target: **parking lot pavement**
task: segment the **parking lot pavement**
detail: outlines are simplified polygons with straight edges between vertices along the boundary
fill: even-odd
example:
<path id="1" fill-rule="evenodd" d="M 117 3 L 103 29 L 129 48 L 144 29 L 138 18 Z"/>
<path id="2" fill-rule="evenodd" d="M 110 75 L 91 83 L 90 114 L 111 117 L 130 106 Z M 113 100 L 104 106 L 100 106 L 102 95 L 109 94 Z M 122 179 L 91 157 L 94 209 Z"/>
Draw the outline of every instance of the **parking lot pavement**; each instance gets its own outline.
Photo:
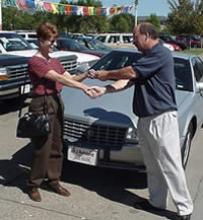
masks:
<path id="1" fill-rule="evenodd" d="M 33 150 L 28 139 L 15 139 L 15 131 L 17 119 L 17 109 L 14 108 L 12 111 L 3 111 L 0 116 L 0 210 L 0 220 L 26 220 L 30 219 L 35 220 L 43 220 L 47 219 L 52 220 L 125 220 L 147 220 L 176 219 L 175 209 L 171 201 L 170 202 L 168 211 L 156 213 L 151 213 L 134 209 L 133 206 L 134 201 L 148 197 L 146 182 L 146 177 L 144 173 L 136 173 L 132 171 L 125 171 L 106 169 L 102 169 L 65 162 L 63 167 L 62 180 L 62 184 L 69 189 L 71 193 L 71 197 L 63 197 L 49 191 L 44 188 L 40 190 L 42 197 L 42 202 L 39 203 L 31 201 L 28 197 L 26 191 L 26 181 L 29 172 L 32 154 Z M 203 130 L 196 137 L 192 147 L 191 154 L 187 169 L 187 175 L 189 187 L 195 205 L 195 209 L 191 220 L 203 220 L 203 215 L 202 205 L 203 199 L 203 181 L 202 161 L 203 149 L 201 146 L 203 142 Z"/>

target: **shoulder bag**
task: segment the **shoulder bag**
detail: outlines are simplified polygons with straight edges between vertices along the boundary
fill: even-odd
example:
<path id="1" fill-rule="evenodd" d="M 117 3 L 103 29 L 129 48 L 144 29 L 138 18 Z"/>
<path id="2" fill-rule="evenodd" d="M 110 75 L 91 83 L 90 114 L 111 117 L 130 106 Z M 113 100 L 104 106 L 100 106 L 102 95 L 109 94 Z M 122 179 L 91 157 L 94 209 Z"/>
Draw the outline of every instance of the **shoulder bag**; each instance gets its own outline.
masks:
<path id="1" fill-rule="evenodd" d="M 22 104 L 18 116 L 19 118 L 17 126 L 16 136 L 20 138 L 26 138 L 43 137 L 47 136 L 50 132 L 51 131 L 50 126 L 48 114 L 48 111 L 46 103 L 46 98 L 45 100 L 46 95 L 44 95 L 44 102 L 43 113 L 41 114 L 35 114 L 31 112 L 29 112 L 25 113 L 21 118 L 22 110 Z"/>

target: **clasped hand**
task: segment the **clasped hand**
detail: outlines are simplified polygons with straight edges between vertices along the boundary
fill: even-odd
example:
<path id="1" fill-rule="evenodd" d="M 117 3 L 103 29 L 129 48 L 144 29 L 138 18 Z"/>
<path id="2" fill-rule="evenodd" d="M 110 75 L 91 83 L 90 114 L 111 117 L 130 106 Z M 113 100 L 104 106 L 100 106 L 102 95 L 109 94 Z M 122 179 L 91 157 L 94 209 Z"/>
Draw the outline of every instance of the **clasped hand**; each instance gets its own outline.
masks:
<path id="1" fill-rule="evenodd" d="M 105 87 L 93 86 L 92 87 L 88 87 L 85 91 L 85 94 L 89 96 L 91 98 L 96 98 L 103 95 L 106 91 L 106 88 Z"/>
<path id="2" fill-rule="evenodd" d="M 96 98 L 103 95 L 106 91 L 106 87 L 93 86 L 91 87 L 87 87 L 84 92 L 85 92 L 85 94 L 89 96 L 91 98 Z M 87 74 L 87 77 L 93 79 L 97 79 L 104 80 L 103 77 L 105 73 L 105 71 L 95 71 L 94 69 L 90 69 Z"/>

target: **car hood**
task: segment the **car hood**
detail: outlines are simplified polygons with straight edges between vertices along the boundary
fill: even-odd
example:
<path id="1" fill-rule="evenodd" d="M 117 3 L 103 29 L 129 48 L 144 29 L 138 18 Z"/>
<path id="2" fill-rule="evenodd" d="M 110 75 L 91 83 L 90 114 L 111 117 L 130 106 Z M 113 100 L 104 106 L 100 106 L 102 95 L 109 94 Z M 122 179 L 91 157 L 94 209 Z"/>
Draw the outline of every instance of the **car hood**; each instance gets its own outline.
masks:
<path id="1" fill-rule="evenodd" d="M 137 118 L 134 114 L 132 110 L 133 95 L 134 91 L 134 86 L 126 90 L 111 94 L 107 94 L 98 98 L 94 99 L 89 98 L 89 97 L 79 90 L 71 88 L 64 87 L 62 93 L 62 97 L 64 102 L 65 108 L 65 113 L 66 117 L 74 118 L 78 120 L 82 120 L 87 121 L 90 123 L 96 122 L 94 121 L 99 121 L 105 124 L 111 122 L 112 126 L 113 124 L 117 125 L 120 124 L 127 127 L 132 126 L 137 127 Z M 182 91 L 176 91 L 176 97 L 179 108 L 183 102 L 187 99 L 188 92 Z M 101 86 L 106 85 L 112 83 L 112 81 L 103 82 L 96 80 L 87 79 L 85 82 L 88 85 L 97 85 Z"/>
<path id="2" fill-rule="evenodd" d="M 0 54 L 0 67 L 15 65 L 22 64 L 26 64 L 29 58 L 25 57 L 12 55 L 8 54 Z"/>
<path id="3" fill-rule="evenodd" d="M 76 55 L 78 57 L 77 61 L 80 63 L 86 62 L 90 62 L 91 61 L 101 59 L 97 56 L 95 56 L 90 54 L 68 51 L 55 51 L 51 53 L 50 54 L 51 57 L 58 58 L 64 56 Z M 24 50 L 20 51 L 16 51 L 8 52 L 8 54 L 12 54 L 14 55 L 27 57 L 31 57 L 38 51 L 36 50 Z"/>

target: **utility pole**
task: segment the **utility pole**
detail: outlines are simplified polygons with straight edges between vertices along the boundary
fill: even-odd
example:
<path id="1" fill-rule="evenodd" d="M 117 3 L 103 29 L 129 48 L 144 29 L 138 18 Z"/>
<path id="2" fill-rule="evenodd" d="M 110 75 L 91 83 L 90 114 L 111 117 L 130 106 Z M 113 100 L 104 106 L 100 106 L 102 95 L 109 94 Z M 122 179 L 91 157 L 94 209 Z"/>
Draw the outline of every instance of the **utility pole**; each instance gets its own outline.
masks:
<path id="1" fill-rule="evenodd" d="M 134 0 L 134 4 L 135 16 L 135 25 L 136 27 L 138 22 L 137 21 L 137 10 L 138 4 L 138 0 Z"/>

